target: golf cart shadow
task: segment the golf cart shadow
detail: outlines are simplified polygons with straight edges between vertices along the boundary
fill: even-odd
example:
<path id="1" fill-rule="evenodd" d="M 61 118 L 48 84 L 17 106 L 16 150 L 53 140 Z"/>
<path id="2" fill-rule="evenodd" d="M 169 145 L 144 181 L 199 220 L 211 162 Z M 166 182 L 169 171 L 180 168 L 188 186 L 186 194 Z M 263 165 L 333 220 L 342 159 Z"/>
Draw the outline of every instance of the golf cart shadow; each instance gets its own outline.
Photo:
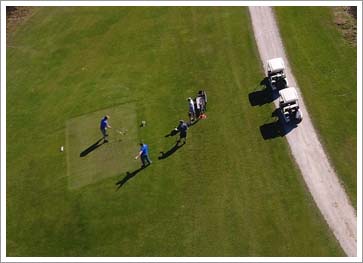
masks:
<path id="1" fill-rule="evenodd" d="M 297 127 L 297 124 L 292 122 L 290 123 L 285 123 L 280 115 L 280 111 L 277 109 L 272 113 L 272 117 L 277 117 L 277 121 L 261 125 L 260 127 L 260 131 L 263 138 L 265 140 L 273 139 L 278 137 L 282 137 L 286 135 L 290 132 L 295 128 Z"/>
<path id="2" fill-rule="evenodd" d="M 260 86 L 263 86 L 263 89 L 252 92 L 248 94 L 250 105 L 253 106 L 261 106 L 272 102 L 279 97 L 279 95 L 278 90 L 272 90 L 269 84 L 267 76 L 260 82 Z"/>

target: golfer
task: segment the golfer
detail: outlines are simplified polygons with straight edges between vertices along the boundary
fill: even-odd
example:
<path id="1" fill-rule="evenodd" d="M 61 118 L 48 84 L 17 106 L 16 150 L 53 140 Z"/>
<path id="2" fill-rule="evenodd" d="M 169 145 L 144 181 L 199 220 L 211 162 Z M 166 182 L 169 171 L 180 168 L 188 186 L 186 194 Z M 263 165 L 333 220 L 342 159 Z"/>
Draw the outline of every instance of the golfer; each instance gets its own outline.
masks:
<path id="1" fill-rule="evenodd" d="M 187 133 L 188 127 L 187 123 L 186 123 L 182 120 L 180 120 L 179 123 L 178 127 L 176 128 L 180 135 L 179 141 L 178 139 L 177 144 L 179 144 L 183 139 L 183 144 L 187 143 L 186 142 Z"/>
<path id="2" fill-rule="evenodd" d="M 107 130 L 108 128 L 112 128 L 108 123 L 109 117 L 110 119 L 109 115 L 106 115 L 101 121 L 100 125 L 100 129 L 103 136 L 104 143 L 107 143 L 108 141 L 108 135 Z"/>
<path id="3" fill-rule="evenodd" d="M 139 159 L 137 158 L 141 157 L 142 167 L 143 168 L 151 164 L 152 162 L 149 157 L 148 145 L 143 143 L 140 143 L 140 150 L 138 154 L 135 158 L 135 159 Z"/>

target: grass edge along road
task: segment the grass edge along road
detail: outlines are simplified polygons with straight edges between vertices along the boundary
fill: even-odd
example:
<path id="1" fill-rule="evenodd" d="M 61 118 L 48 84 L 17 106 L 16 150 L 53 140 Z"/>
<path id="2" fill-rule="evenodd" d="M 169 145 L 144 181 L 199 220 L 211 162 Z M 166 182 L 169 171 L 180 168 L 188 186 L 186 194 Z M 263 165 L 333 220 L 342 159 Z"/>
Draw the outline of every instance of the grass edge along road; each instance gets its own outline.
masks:
<path id="1" fill-rule="evenodd" d="M 261 88 L 259 84 L 264 75 L 260 65 L 246 8 L 233 7 L 217 8 L 185 7 L 135 8 L 109 8 L 43 7 L 17 31 L 13 42 L 22 49 L 7 49 L 7 101 L 7 157 L 7 255 L 12 256 L 342 256 L 342 251 L 313 203 L 291 158 L 284 138 L 263 141 L 258 127 L 269 120 L 273 106 L 250 107 L 248 94 Z M 160 151 L 168 150 L 174 143 L 174 138 L 164 137 L 187 112 L 186 98 L 194 95 L 201 87 L 207 90 L 209 97 L 207 118 L 191 128 L 188 137 L 188 143 L 168 158 L 158 161 L 129 180 L 118 191 L 116 183 L 125 179 L 125 173 L 73 191 L 68 191 L 65 155 L 58 152 L 65 139 L 65 123 L 72 118 L 125 103 L 136 102 L 137 124 L 147 119 L 147 127 L 139 130 L 138 138 L 149 144 L 151 159 L 156 160 Z M 95 119 L 96 130 L 100 119 Z"/>
<path id="2" fill-rule="evenodd" d="M 314 125 L 320 133 L 320 139 L 325 148 L 354 207 L 357 207 L 357 111 L 356 54 L 356 48 L 347 42 L 334 23 L 332 7 L 274 7 L 275 14 L 286 51 L 293 71 L 298 81 Z"/>

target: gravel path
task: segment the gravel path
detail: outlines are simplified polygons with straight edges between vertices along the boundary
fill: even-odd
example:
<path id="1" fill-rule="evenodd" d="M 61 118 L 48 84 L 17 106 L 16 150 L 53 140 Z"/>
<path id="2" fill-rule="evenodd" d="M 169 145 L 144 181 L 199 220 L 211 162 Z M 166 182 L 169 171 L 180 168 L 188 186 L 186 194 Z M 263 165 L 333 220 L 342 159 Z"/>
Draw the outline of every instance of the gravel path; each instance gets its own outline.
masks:
<path id="1" fill-rule="evenodd" d="M 291 71 L 283 46 L 273 12 L 272 7 L 249 7 L 255 37 L 262 62 L 266 69 L 266 61 L 271 58 L 282 57 L 287 68 L 286 73 L 289 85 L 297 88 L 300 99 L 300 106 L 304 118 L 298 127 L 289 132 L 286 136 L 288 142 L 292 153 L 305 181 L 305 182 L 317 205 L 343 249 L 348 256 L 357 256 L 357 224 L 356 213 L 350 202 L 331 165 L 314 129 L 296 81 Z M 277 108 L 279 103 L 276 99 L 274 102 Z"/>

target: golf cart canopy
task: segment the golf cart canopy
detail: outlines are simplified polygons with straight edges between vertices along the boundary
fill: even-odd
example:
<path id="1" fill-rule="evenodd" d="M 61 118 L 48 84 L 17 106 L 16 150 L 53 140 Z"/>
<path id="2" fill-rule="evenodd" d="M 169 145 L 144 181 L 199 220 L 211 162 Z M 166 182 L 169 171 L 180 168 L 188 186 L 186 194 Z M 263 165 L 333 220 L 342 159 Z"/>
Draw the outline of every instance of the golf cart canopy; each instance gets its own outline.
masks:
<path id="1" fill-rule="evenodd" d="M 281 72 L 285 69 L 284 63 L 282 59 L 283 58 L 273 58 L 275 59 L 268 60 L 267 63 L 267 68 L 270 73 L 274 73 Z"/>
<path id="2" fill-rule="evenodd" d="M 282 102 L 286 104 L 289 103 L 293 103 L 297 101 L 298 99 L 298 97 L 296 89 L 293 87 L 288 87 L 290 88 L 286 88 L 279 91 L 280 97 L 282 98 Z"/>

